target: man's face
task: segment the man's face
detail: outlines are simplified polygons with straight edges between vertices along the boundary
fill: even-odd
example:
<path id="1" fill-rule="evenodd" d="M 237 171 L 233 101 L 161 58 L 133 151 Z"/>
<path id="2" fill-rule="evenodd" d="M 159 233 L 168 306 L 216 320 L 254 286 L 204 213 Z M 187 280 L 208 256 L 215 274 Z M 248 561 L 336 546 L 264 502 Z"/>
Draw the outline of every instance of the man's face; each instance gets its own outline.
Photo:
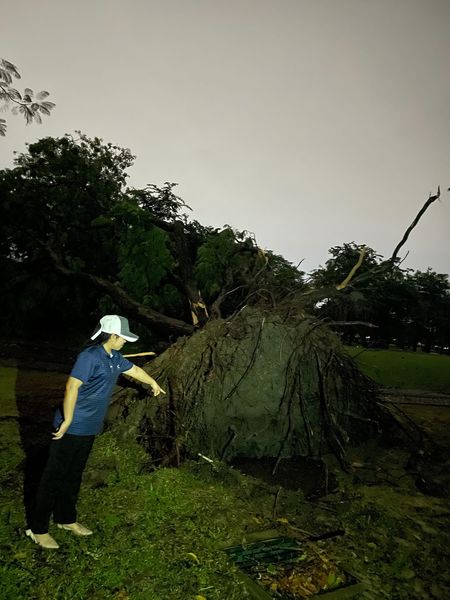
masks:
<path id="1" fill-rule="evenodd" d="M 116 334 L 112 334 L 111 339 L 111 349 L 113 349 L 117 351 L 120 351 L 126 342 L 126 340 L 118 335 Z"/>

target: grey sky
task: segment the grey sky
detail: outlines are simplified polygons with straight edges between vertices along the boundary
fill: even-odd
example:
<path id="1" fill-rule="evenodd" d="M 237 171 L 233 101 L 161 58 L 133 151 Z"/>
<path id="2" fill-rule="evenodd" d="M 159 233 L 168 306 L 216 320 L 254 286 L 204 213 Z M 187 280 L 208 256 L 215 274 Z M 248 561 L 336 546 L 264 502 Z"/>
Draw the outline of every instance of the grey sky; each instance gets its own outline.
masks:
<path id="1" fill-rule="evenodd" d="M 429 194 L 441 184 L 442 200 L 427 212 L 402 253 L 410 252 L 404 266 L 450 273 L 450 140 L 450 0 L 128 0 L 40 0 L 1 1 L 0 55 L 17 65 L 22 75 L 18 88 L 47 89 L 57 106 L 42 125 L 25 126 L 21 118 L 7 115 L 9 133 L 0 140 L 0 168 L 12 165 L 13 150 L 24 151 L 24 145 L 46 135 L 57 136 L 77 130 L 130 148 L 137 157 L 128 181 L 138 188 L 148 183 L 179 182 L 178 192 L 193 209 L 193 217 L 206 225 L 221 226 L 227 223 L 254 232 L 259 244 L 279 253 L 308 271 L 325 262 L 328 248 L 346 242 L 366 243 L 387 257 Z"/>

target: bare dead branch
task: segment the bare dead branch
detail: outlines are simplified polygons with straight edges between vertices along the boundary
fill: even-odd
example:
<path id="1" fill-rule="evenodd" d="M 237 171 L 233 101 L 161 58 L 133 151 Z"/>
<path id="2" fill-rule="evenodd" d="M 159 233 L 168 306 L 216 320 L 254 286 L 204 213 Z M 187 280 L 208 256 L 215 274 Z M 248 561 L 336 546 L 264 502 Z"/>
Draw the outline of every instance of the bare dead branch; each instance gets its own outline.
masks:
<path id="1" fill-rule="evenodd" d="M 418 223 L 420 219 L 426 211 L 430 205 L 440 197 L 440 186 L 438 186 L 437 194 L 430 196 L 418 213 L 413 221 L 404 234 L 403 237 L 396 247 L 390 259 L 390 262 L 393 263 L 397 260 L 398 253 L 403 245 L 405 244 L 412 230 Z"/>
<path id="2" fill-rule="evenodd" d="M 430 205 L 440 197 L 440 186 L 434 196 L 430 196 L 416 216 L 415 218 L 404 234 L 401 240 L 396 247 L 391 258 L 361 274 L 355 276 L 356 271 L 362 263 L 363 256 L 360 256 L 357 262 L 348 275 L 342 283 L 333 287 L 315 289 L 311 289 L 299 296 L 306 299 L 309 303 L 315 303 L 325 298 L 336 296 L 336 290 L 340 291 L 346 287 L 351 281 L 359 284 L 367 280 L 380 275 L 391 269 L 398 259 L 398 253 L 407 240 L 410 234 Z M 400 265 L 405 259 L 399 262 Z"/>
<path id="3" fill-rule="evenodd" d="M 354 275 L 361 265 L 363 261 L 366 250 L 366 246 L 362 246 L 360 252 L 358 260 L 342 283 L 337 285 L 336 288 L 338 290 L 344 289 L 350 282 Z"/>

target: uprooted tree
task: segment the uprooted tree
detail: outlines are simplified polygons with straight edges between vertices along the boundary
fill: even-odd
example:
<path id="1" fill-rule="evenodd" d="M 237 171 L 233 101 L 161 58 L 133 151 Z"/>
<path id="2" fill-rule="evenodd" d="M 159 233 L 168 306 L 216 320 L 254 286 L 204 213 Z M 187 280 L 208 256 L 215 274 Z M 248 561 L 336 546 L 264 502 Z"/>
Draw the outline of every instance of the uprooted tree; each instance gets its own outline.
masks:
<path id="1" fill-rule="evenodd" d="M 311 315 L 317 301 L 340 295 L 357 277 L 356 273 L 364 261 L 365 250 L 362 246 L 358 259 L 342 282 L 327 288 L 315 289 L 301 289 L 280 299 L 278 303 L 260 302 L 255 306 L 244 306 L 228 319 L 215 319 L 190 336 L 181 338 L 147 367 L 167 390 L 167 395 L 153 402 L 142 390 L 125 389 L 116 395 L 109 417 L 117 434 L 139 439 L 154 458 L 163 463 L 179 463 L 184 457 L 200 454 L 227 460 L 239 457 L 276 457 L 276 466 L 282 458 L 300 455 L 318 457 L 332 451 L 344 469 L 348 467 L 346 449 L 348 445 L 381 433 L 389 418 L 376 402 L 377 394 L 375 388 L 358 370 L 343 350 L 339 337 L 331 330 L 331 324 Z M 399 245 L 389 260 L 375 266 L 377 274 L 396 266 Z M 370 277 L 369 269 L 362 272 L 359 278 Z M 439 197 L 439 192 L 427 201 L 428 205 Z M 359 323 L 371 327 L 372 323 Z"/>
<path id="2" fill-rule="evenodd" d="M 420 216 L 439 195 L 431 196 L 389 259 L 357 274 L 366 257 L 364 247 L 344 279 L 317 289 L 305 283 L 301 272 L 283 258 L 259 248 L 252 234 L 236 232 L 229 225 L 219 231 L 189 220 L 182 211 L 189 208 L 173 193 L 174 183 L 137 190 L 126 187 L 126 169 L 133 163 L 130 151 L 81 136 L 43 139 L 17 158 L 15 169 L 0 171 L 2 269 L 8 276 L 10 295 L 38 281 L 48 300 L 57 280 L 70 287 L 72 314 L 83 307 L 83 294 L 101 294 L 103 303 L 137 321 L 145 329 L 178 339 L 148 367 L 168 393 L 154 401 L 143 388 L 122 390 L 115 398 L 111 415 L 119 434 L 142 442 L 156 461 L 175 463 L 198 452 L 227 460 L 240 455 L 281 458 L 298 454 L 319 456 L 332 450 L 345 468 L 347 444 L 379 430 L 382 419 L 373 388 L 345 354 L 331 324 L 313 315 L 313 309 L 320 300 L 338 297 L 356 281 L 380 275 L 398 264 L 398 253 Z"/>

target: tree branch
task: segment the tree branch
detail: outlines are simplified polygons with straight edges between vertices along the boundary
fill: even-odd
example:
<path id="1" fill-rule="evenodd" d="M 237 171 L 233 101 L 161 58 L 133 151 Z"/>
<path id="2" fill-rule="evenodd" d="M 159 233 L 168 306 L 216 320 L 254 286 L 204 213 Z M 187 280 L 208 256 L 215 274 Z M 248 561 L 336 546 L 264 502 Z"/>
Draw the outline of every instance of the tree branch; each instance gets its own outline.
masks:
<path id="1" fill-rule="evenodd" d="M 107 293 L 116 304 L 128 315 L 144 325 L 155 330 L 165 333 L 170 332 L 180 335 L 190 335 L 194 330 L 193 326 L 185 322 L 165 315 L 145 306 L 131 298 L 124 289 L 103 278 L 87 273 L 74 271 L 65 266 L 54 249 L 46 245 L 45 250 L 50 258 L 54 267 L 58 272 L 67 277 L 80 279 L 92 284 L 99 289 Z"/>
<path id="2" fill-rule="evenodd" d="M 348 284 L 350 282 L 354 275 L 361 265 L 363 261 L 366 249 L 366 247 L 362 246 L 358 260 L 342 283 L 337 285 L 336 284 L 336 289 L 339 290 L 344 289 Z"/>
<path id="3" fill-rule="evenodd" d="M 390 269 L 395 264 L 398 259 L 398 253 L 409 237 L 410 234 L 430 205 L 440 197 L 440 186 L 434 196 L 430 196 L 418 213 L 411 224 L 405 232 L 401 240 L 395 248 L 391 258 L 363 273 L 354 278 L 353 283 L 357 282 L 360 283 L 383 273 Z M 337 291 L 345 288 L 353 278 L 356 271 L 362 263 L 364 254 L 363 250 L 357 262 L 343 282 L 333 287 L 313 289 L 299 296 L 307 298 L 311 302 L 317 302 L 325 298 L 335 296 Z"/>
<path id="4" fill-rule="evenodd" d="M 379 326 L 369 322 L 359 321 L 332 321 L 328 322 L 329 325 L 348 326 L 355 325 L 359 325 L 371 328 L 378 328 Z"/>
<path id="5" fill-rule="evenodd" d="M 431 204 L 440 197 L 440 186 L 438 186 L 437 194 L 433 196 L 430 196 L 416 216 L 415 218 L 404 234 L 403 237 L 396 247 L 390 259 L 390 262 L 393 263 L 397 260 L 397 255 L 401 248 L 406 242 L 412 230 L 418 223 L 420 219 Z"/>

